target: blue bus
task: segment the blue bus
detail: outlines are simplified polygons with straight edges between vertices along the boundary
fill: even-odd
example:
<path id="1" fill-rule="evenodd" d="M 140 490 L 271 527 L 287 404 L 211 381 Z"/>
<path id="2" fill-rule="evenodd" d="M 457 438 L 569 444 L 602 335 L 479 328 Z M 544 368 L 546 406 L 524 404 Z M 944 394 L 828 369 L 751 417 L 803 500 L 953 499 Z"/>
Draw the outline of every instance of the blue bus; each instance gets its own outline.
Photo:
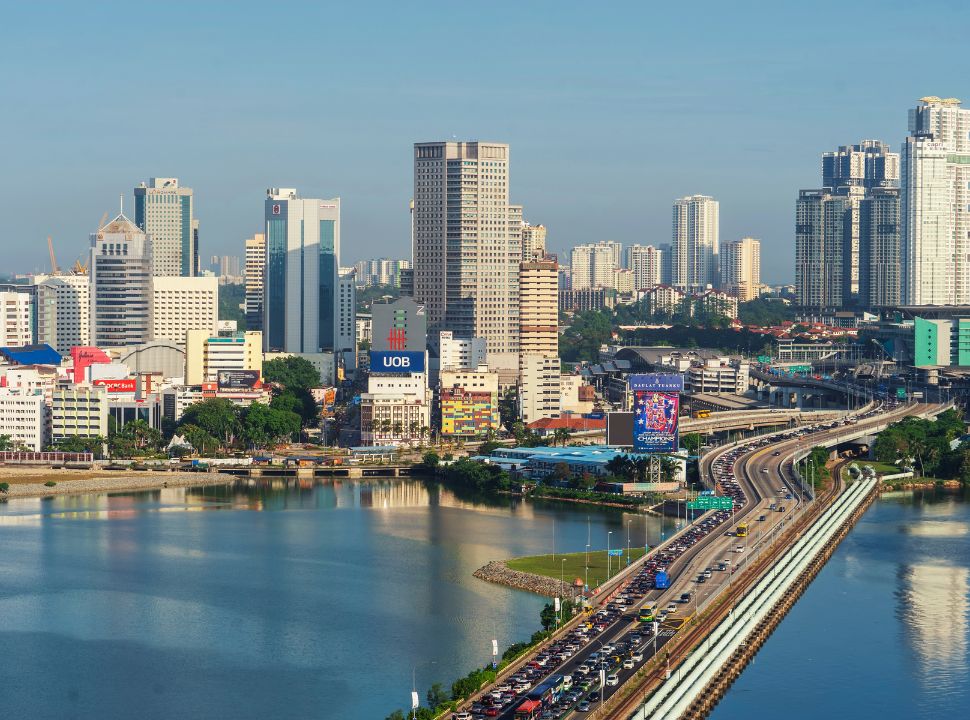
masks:
<path id="1" fill-rule="evenodd" d="M 662 571 L 658 571 L 655 576 L 654 582 L 656 589 L 668 589 L 670 586 L 670 577 L 666 572 Z"/>

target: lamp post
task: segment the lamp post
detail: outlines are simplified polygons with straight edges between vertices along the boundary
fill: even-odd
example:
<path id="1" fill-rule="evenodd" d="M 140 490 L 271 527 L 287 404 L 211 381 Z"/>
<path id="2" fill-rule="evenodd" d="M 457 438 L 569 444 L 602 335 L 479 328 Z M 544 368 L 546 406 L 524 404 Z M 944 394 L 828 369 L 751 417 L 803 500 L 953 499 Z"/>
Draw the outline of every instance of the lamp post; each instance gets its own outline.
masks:
<path id="1" fill-rule="evenodd" d="M 584 572 L 585 570 L 584 579 L 584 600 L 585 598 L 585 593 L 588 589 L 588 575 L 589 555 L 590 545 L 588 542 L 586 545 L 586 552 L 585 563 Z"/>
<path id="2" fill-rule="evenodd" d="M 561 558 L 560 588 L 560 594 L 561 598 L 560 600 L 559 625 L 563 624 L 562 623 L 562 612 L 565 592 L 564 579 L 564 565 L 566 561 L 566 558 Z"/>
<path id="3" fill-rule="evenodd" d="M 631 562 L 630 551 L 630 525 L 632 521 L 628 519 L 627 524 L 627 566 L 629 566 Z"/>
<path id="4" fill-rule="evenodd" d="M 608 581 L 611 577 L 611 556 L 610 552 L 611 546 L 611 536 L 614 532 L 610 531 L 608 533 L 608 548 L 607 559 L 608 561 L 607 578 Z"/>

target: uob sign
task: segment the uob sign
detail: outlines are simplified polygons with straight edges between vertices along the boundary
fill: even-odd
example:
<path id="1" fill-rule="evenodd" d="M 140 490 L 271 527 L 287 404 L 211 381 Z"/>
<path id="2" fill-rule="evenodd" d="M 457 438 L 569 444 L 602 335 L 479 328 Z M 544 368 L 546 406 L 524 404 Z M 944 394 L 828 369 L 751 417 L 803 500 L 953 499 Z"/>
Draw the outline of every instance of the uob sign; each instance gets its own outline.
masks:
<path id="1" fill-rule="evenodd" d="M 372 373 L 379 373 L 384 372 L 391 373 L 424 372 L 424 353 L 408 351 L 371 351 L 370 356 L 370 369 Z"/>

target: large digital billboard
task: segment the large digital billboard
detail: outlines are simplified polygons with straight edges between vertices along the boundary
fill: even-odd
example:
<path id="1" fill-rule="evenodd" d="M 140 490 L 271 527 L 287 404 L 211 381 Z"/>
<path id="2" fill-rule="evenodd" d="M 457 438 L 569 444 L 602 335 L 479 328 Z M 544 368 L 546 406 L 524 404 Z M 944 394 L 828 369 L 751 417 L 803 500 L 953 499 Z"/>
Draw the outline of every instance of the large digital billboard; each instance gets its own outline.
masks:
<path id="1" fill-rule="evenodd" d="M 260 378 L 260 371 L 254 370 L 240 370 L 220 370 L 217 374 L 217 387 L 220 389 L 252 389 L 256 385 Z"/>
<path id="2" fill-rule="evenodd" d="M 678 374 L 638 374 L 629 376 L 628 381 L 630 391 L 650 391 L 657 392 L 678 393 L 684 391 L 684 379 L 682 375 Z"/>
<path id="3" fill-rule="evenodd" d="M 678 448 L 678 429 L 679 397 L 677 393 L 636 390 L 634 394 L 634 422 L 633 445 L 635 451 L 646 452 L 675 452 Z"/>
<path id="4" fill-rule="evenodd" d="M 420 373 L 425 371 L 425 353 L 412 351 L 370 351 L 370 373 Z"/>

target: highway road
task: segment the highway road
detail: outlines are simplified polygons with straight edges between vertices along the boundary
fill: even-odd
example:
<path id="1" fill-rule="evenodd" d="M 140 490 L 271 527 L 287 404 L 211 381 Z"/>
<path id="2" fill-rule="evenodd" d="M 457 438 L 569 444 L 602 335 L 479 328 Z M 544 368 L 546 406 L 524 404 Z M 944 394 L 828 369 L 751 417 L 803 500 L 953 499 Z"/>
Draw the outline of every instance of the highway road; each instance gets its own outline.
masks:
<path id="1" fill-rule="evenodd" d="M 574 680 L 573 689 L 587 678 L 593 683 L 581 695 L 549 708 L 547 717 L 560 718 L 578 709 L 583 698 L 590 701 L 589 712 L 617 692 L 628 679 L 676 634 L 678 625 L 704 607 L 727 587 L 734 573 L 756 558 L 770 543 L 811 501 L 799 488 L 792 473 L 792 457 L 802 449 L 835 442 L 848 430 L 859 431 L 927 409 L 928 406 L 900 406 L 859 415 L 858 424 L 804 428 L 763 435 L 734 445 L 718 447 L 703 458 L 702 469 L 705 479 L 715 478 L 719 489 L 743 493 L 743 506 L 692 543 L 681 540 L 668 546 L 676 557 L 667 556 L 659 565 L 665 566 L 673 581 L 667 590 L 651 590 L 611 616 L 602 632 L 590 631 L 585 642 L 573 631 L 567 640 L 557 644 L 557 650 L 571 643 L 578 649 L 562 662 L 551 657 L 527 680 L 533 687 L 553 675 L 570 675 Z M 597 662 L 589 660 L 605 646 L 621 644 L 622 651 L 609 654 L 630 658 L 634 646 L 630 638 L 635 632 L 641 636 L 640 652 L 630 669 L 613 660 L 605 669 L 605 675 L 618 674 L 618 685 L 600 687 Z M 520 693 L 510 703 L 489 707 L 476 698 L 471 718 L 495 717 L 512 720 L 525 695 Z M 642 625 L 636 620 L 639 609 L 651 603 L 662 609 L 673 603 L 678 609 L 652 633 L 650 624 Z M 653 575 L 647 568 L 665 554 L 653 551 L 622 587 L 631 588 L 648 577 L 651 588 Z M 678 538 L 686 538 L 717 513 L 709 513 L 682 531 Z M 750 534 L 743 538 L 733 536 L 738 523 L 747 522 Z M 710 567 L 710 579 L 698 584 L 698 574 Z M 728 570 L 716 571 L 718 561 L 729 561 Z M 685 591 L 693 595 L 688 603 L 677 602 Z M 784 512 L 769 510 L 772 503 L 786 507 Z M 579 669 L 584 665 L 592 669 L 587 675 Z"/>

